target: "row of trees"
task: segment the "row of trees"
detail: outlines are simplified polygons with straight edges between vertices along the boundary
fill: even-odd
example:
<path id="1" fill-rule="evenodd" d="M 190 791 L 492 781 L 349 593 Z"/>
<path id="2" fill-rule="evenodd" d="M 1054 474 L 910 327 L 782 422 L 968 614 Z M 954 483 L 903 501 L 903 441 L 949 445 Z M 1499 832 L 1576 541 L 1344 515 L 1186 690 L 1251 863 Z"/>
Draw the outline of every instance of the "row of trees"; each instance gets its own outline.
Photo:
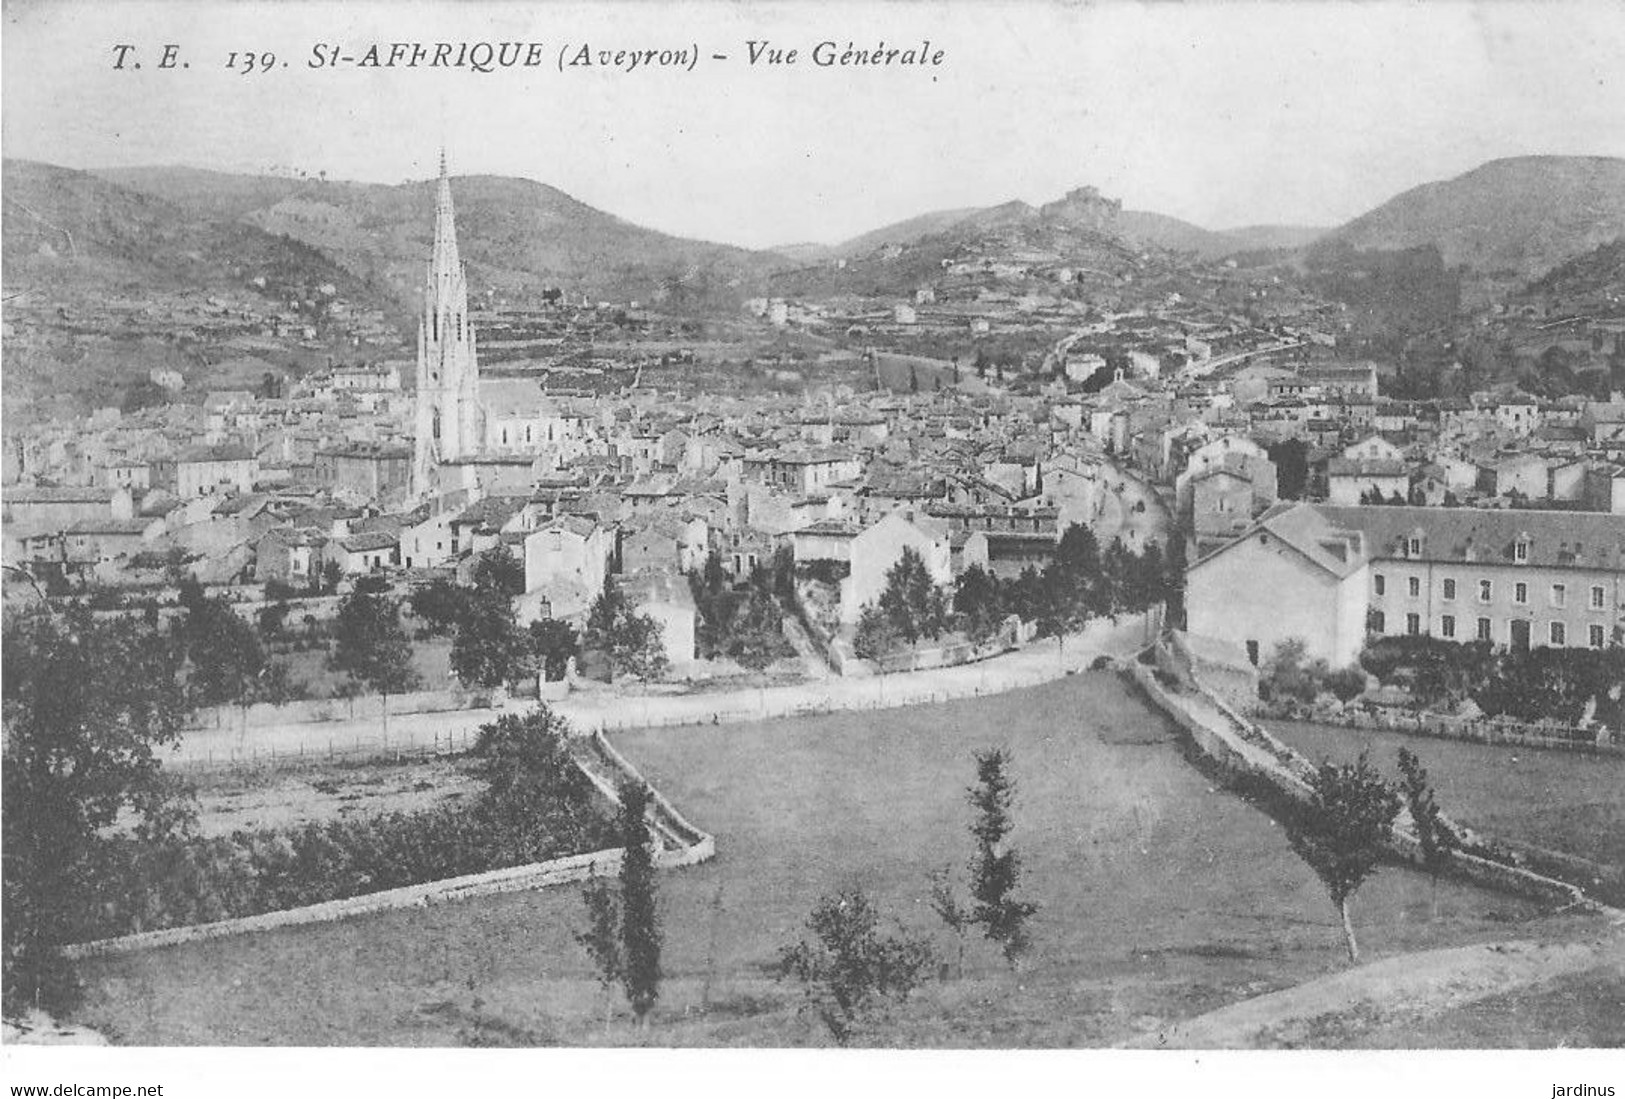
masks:
<path id="1" fill-rule="evenodd" d="M 1614 730 L 1625 729 L 1625 701 L 1614 696 L 1620 684 L 1625 684 L 1625 647 L 1615 645 L 1604 649 L 1498 648 L 1489 642 L 1456 642 L 1426 636 L 1373 638 L 1361 654 L 1361 667 L 1385 683 L 1405 683 L 1419 707 L 1452 708 L 1470 698 L 1484 714 L 1532 723 L 1550 717 L 1574 725 L 1590 712 L 1591 718 Z"/>
<path id="2" fill-rule="evenodd" d="M 1374 638 L 1362 652 L 1359 665 L 1333 670 L 1323 658 L 1308 659 L 1304 642 L 1292 638 L 1280 643 L 1260 669 L 1260 696 L 1267 702 L 1309 706 L 1326 693 L 1345 703 L 1364 693 L 1368 673 L 1385 684 L 1406 685 L 1417 708 L 1451 710 L 1470 699 L 1484 715 L 1532 723 L 1551 718 L 1573 725 L 1587 718 L 1613 730 L 1625 729 L 1625 699 L 1618 697 L 1620 684 L 1625 684 L 1625 647 L 1615 646 L 1605 649 L 1501 649 L 1488 642 L 1456 642 L 1424 636 Z"/>
<path id="3" fill-rule="evenodd" d="M 871 658 L 923 639 L 934 639 L 950 629 L 959 629 L 979 644 L 993 637 L 1011 615 L 1037 624 L 1040 635 L 1057 635 L 1078 631 L 1092 618 L 1139 610 L 1165 602 L 1176 615 L 1182 598 L 1184 567 L 1183 539 L 1174 538 L 1165 554 L 1154 541 L 1137 553 L 1115 540 L 1103 550 L 1089 527 L 1073 523 L 1060 537 L 1053 556 L 1042 571 L 1030 566 L 1014 579 L 1003 580 L 977 564 L 962 571 L 950 593 L 935 583 L 919 553 L 908 547 L 890 571 L 880 599 L 861 613 L 853 646 L 860 657 Z"/>
<path id="4" fill-rule="evenodd" d="M 698 616 L 697 645 L 702 657 L 728 657 L 747 669 L 759 670 L 795 652 L 783 634 L 784 602 L 794 598 L 795 562 L 790 547 L 781 547 L 767 564 L 758 564 L 744 584 L 730 583 L 720 557 L 714 550 L 707 558 L 702 568 L 688 577 Z"/>
<path id="5" fill-rule="evenodd" d="M 665 671 L 666 659 L 659 624 L 646 615 L 637 615 L 614 576 L 609 578 L 590 610 L 583 632 L 561 619 L 540 619 L 520 628 L 512 600 L 524 590 L 523 568 L 505 548 L 495 546 L 477 558 L 468 586 L 439 578 L 418 589 L 411 597 L 411 609 L 431 634 L 452 636 L 451 670 L 465 686 L 495 688 L 541 672 L 550 682 L 564 679 L 569 662 L 589 649 L 605 654 L 613 674 L 632 674 L 651 679 Z"/>

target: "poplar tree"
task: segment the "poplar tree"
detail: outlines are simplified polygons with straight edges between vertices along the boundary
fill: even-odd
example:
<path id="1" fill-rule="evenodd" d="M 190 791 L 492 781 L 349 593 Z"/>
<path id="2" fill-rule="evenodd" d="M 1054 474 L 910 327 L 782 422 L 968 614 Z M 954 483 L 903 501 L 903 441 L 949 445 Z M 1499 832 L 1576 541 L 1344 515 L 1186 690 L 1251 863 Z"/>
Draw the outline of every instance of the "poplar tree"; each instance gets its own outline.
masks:
<path id="1" fill-rule="evenodd" d="M 970 893 L 973 901 L 972 916 L 983 928 L 986 937 L 999 944 L 1008 962 L 1014 965 L 1030 944 L 1027 922 L 1037 912 L 1037 905 L 1013 897 L 1021 877 L 1020 856 L 1006 841 L 1013 826 L 1011 812 L 1016 786 L 1007 773 L 1011 756 L 1003 749 L 992 749 L 976 754 L 977 784 L 968 790 L 969 801 L 979 814 L 970 826 L 977 847 L 970 866 Z"/>

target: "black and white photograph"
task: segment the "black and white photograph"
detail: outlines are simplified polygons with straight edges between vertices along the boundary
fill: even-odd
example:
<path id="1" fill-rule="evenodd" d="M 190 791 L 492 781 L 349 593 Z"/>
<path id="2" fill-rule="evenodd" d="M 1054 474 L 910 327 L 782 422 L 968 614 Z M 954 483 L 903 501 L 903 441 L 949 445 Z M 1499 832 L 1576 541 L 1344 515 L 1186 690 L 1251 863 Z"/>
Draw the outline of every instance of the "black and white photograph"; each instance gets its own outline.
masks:
<path id="1" fill-rule="evenodd" d="M 1625 8 L 1610 2 L 691 2 L 4 0 L 0 438 L 3 521 L 3 1066 L 10 1095 L 453 1094 L 486 1078 L 602 1095 L 766 1064 L 754 1088 L 985 1094 L 1101 1084 L 1134 1095 L 1144 1071 L 1186 1072 L 1168 1090 L 1361 1096 L 1473 1050 L 1472 1070 L 1417 1090 L 1600 1099 L 1625 1093 L 1625 173 Z M 1026 1079 L 1035 1051 L 1078 1051 L 1061 1077 Z"/>

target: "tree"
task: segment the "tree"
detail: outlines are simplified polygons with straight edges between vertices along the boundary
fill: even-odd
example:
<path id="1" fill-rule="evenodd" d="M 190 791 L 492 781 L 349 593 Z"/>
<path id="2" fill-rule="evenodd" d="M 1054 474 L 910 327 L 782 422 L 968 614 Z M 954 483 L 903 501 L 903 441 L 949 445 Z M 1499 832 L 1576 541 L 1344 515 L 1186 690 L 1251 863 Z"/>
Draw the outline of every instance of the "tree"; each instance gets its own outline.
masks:
<path id="1" fill-rule="evenodd" d="M 476 559 L 472 572 L 472 581 L 475 588 L 501 591 L 510 596 L 522 595 L 525 590 L 525 576 L 523 564 L 504 545 L 496 545 L 482 552 Z"/>
<path id="2" fill-rule="evenodd" d="M 665 650 L 663 630 L 659 622 L 647 615 L 631 614 L 620 621 L 610 652 L 611 661 L 616 670 L 646 680 L 658 679 L 670 666 Z"/>
<path id="3" fill-rule="evenodd" d="M 267 669 L 267 657 L 256 630 L 234 612 L 225 599 L 204 597 L 198 591 L 188 590 L 183 593 L 188 609 L 179 626 L 188 661 L 187 690 L 193 705 L 207 706 L 242 702 L 252 694 L 255 682 Z"/>
<path id="4" fill-rule="evenodd" d="M 565 621 L 549 618 L 544 618 L 531 623 L 529 627 L 529 644 L 531 653 L 539 662 L 545 679 L 552 682 L 563 680 L 567 672 L 569 661 L 579 655 L 580 644 L 577 630 Z"/>
<path id="5" fill-rule="evenodd" d="M 413 689 L 421 682 L 412 665 L 412 647 L 400 618 L 398 602 L 391 596 L 360 585 L 341 601 L 335 621 L 335 649 L 328 662 L 331 669 L 348 675 L 352 681 L 383 695 L 386 736 L 389 695 Z"/>
<path id="6" fill-rule="evenodd" d="M 853 651 L 860 659 L 875 660 L 893 651 L 903 643 L 903 637 L 897 630 L 888 614 L 877 605 L 871 604 L 862 609 L 853 637 Z"/>
<path id="7" fill-rule="evenodd" d="M 621 938 L 624 962 L 623 985 L 629 1003 L 640 1025 L 646 1025 L 648 1013 L 658 998 L 661 976 L 660 958 L 662 941 L 654 879 L 654 840 L 645 820 L 651 798 L 648 787 L 640 782 L 622 786 L 618 820 L 623 856 L 619 877 L 621 893 Z"/>
<path id="8" fill-rule="evenodd" d="M 665 653 L 661 625 L 649 616 L 636 614 L 616 579 L 606 576 L 604 588 L 590 610 L 582 640 L 582 648 L 602 651 L 609 657 L 612 671 L 636 675 L 645 679 L 655 678 L 664 673 L 669 663 Z"/>
<path id="9" fill-rule="evenodd" d="M 1010 611 L 1026 622 L 1042 622 L 1048 617 L 1048 597 L 1043 577 L 1032 565 L 1025 567 L 1014 581 L 1002 586 L 1004 600 Z"/>
<path id="10" fill-rule="evenodd" d="M 319 570 L 312 570 L 310 581 L 310 589 L 312 594 L 323 595 L 330 595 L 335 592 L 343 576 L 343 569 L 336 560 L 326 560 Z"/>
<path id="11" fill-rule="evenodd" d="M 1444 823 L 1436 802 L 1427 772 L 1416 755 L 1403 746 L 1399 748 L 1398 761 L 1402 779 L 1401 788 L 1421 849 L 1424 865 L 1436 884 L 1438 873 L 1455 844 L 1455 835 Z"/>
<path id="12" fill-rule="evenodd" d="M 502 686 L 528 671 L 529 639 L 520 633 L 510 595 L 499 586 L 477 586 L 470 591 L 453 640 L 450 656 L 451 670 L 465 686 L 476 686 L 489 689 Z"/>
<path id="13" fill-rule="evenodd" d="M 286 603 L 281 601 L 267 604 L 258 612 L 256 620 L 258 629 L 262 637 L 268 642 L 273 641 L 280 637 L 291 607 Z"/>
<path id="14" fill-rule="evenodd" d="M 723 649 L 726 655 L 747 669 L 760 670 L 769 666 L 792 649 L 783 634 L 783 614 L 771 593 L 772 579 L 767 576 L 765 584 L 760 587 L 753 585 L 736 607 L 726 628 L 727 641 Z"/>
<path id="15" fill-rule="evenodd" d="M 849 890 L 819 899 L 806 924 L 813 936 L 781 950 L 777 968 L 780 980 L 793 977 L 803 985 L 808 1007 L 816 1013 L 837 1043 L 847 1044 L 881 998 L 903 1002 L 923 981 L 934 956 L 927 941 L 904 934 L 882 934 L 879 911 L 869 897 L 860 890 Z"/>
<path id="16" fill-rule="evenodd" d="M 1332 903 L 1341 918 L 1350 963 L 1358 963 L 1358 948 L 1349 912 L 1349 902 L 1361 884 L 1377 871 L 1402 800 L 1371 766 L 1366 752 L 1353 765 L 1325 763 L 1313 774 L 1309 801 L 1292 805 L 1284 822 L 1289 842 L 1327 888 Z"/>
<path id="17" fill-rule="evenodd" d="M 964 972 L 964 960 L 967 932 L 975 924 L 974 912 L 960 901 L 951 880 L 951 867 L 943 867 L 930 874 L 930 902 L 933 910 L 954 935 L 956 943 L 956 974 L 962 978 Z"/>
<path id="18" fill-rule="evenodd" d="M 1054 556 L 1042 574 L 1046 607 L 1040 618 L 1053 633 L 1063 634 L 1081 629 L 1092 615 L 1110 611 L 1111 597 L 1103 578 L 1101 555 L 1097 539 L 1087 526 L 1073 522 L 1065 531 L 1057 544 Z"/>
<path id="19" fill-rule="evenodd" d="M 642 782 L 630 782 L 620 787 L 617 832 L 623 851 L 617 889 L 611 889 L 606 882 L 594 879 L 583 893 L 589 919 L 588 930 L 575 936 L 593 961 L 602 984 L 607 988 L 620 985 L 639 1025 L 647 1025 L 647 1016 L 658 998 L 661 977 L 660 957 L 662 941 L 654 879 L 654 839 L 645 820 L 652 794 Z"/>
<path id="20" fill-rule="evenodd" d="M 886 585 L 879 598 L 878 604 L 902 639 L 912 645 L 922 638 L 936 638 L 946 626 L 948 612 L 946 597 L 933 578 L 920 553 L 912 547 L 905 547 L 898 560 L 887 572 Z"/>
<path id="21" fill-rule="evenodd" d="M 131 821 L 136 837 L 159 842 L 187 830 L 191 816 L 190 799 L 164 773 L 156 750 L 176 740 L 186 708 L 178 680 L 180 654 L 163 636 L 133 618 L 98 621 L 82 610 L 60 616 L 34 615 L 6 623 L 0 651 L 5 733 L 0 808 L 3 817 L 4 997 L 7 1013 L 29 1006 L 64 1008 L 73 997 L 72 979 L 57 949 L 81 936 L 91 918 L 92 869 L 116 821 Z"/>
<path id="22" fill-rule="evenodd" d="M 574 936 L 592 961 L 602 988 L 607 992 L 623 982 L 625 969 L 620 940 L 620 909 L 618 896 L 608 882 L 595 877 L 590 879 L 582 895 L 588 914 L 588 929 Z M 606 1029 L 613 1003 L 606 1003 Z"/>
<path id="23" fill-rule="evenodd" d="M 1316 663 L 1306 660 L 1307 647 L 1304 639 L 1293 637 L 1279 642 L 1261 669 L 1259 693 L 1267 701 L 1291 700 L 1307 705 L 1315 702 L 1320 686 Z"/>
<path id="24" fill-rule="evenodd" d="M 984 642 L 996 634 L 1003 620 L 1004 613 L 997 579 L 978 564 L 964 570 L 958 580 L 954 597 L 954 610 L 960 617 L 967 635 L 977 643 Z"/>
<path id="25" fill-rule="evenodd" d="M 1171 531 L 1164 555 L 1162 585 L 1169 627 L 1183 629 L 1185 625 L 1185 603 L 1184 599 L 1187 564 L 1187 546 L 1184 533 L 1176 529 Z"/>
<path id="26" fill-rule="evenodd" d="M 968 790 L 969 801 L 978 813 L 970 828 L 977 846 L 970 868 L 970 893 L 974 902 L 973 917 L 983 928 L 986 937 L 1000 945 L 1007 959 L 1013 966 L 1029 945 L 1028 920 L 1037 912 L 1037 905 L 1013 898 L 1020 879 L 1020 856 L 1005 841 L 1014 824 L 1010 816 L 1016 787 L 1008 774 L 1010 756 L 1004 749 L 993 749 L 976 754 L 977 784 Z"/>
<path id="27" fill-rule="evenodd" d="M 423 621 L 431 634 L 438 636 L 451 635 L 468 610 L 469 594 L 467 590 L 444 577 L 437 577 L 413 592 L 408 602 L 412 614 Z"/>

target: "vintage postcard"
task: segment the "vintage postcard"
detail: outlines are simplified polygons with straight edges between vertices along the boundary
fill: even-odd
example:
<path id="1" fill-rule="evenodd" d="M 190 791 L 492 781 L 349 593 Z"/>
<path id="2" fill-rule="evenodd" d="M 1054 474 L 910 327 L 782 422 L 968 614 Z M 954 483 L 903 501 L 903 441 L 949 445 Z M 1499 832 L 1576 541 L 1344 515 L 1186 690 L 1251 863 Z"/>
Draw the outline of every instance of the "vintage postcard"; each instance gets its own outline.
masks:
<path id="1" fill-rule="evenodd" d="M 126 1095 L 455 1090 L 506 1056 L 464 1048 L 592 1048 L 583 1081 L 639 1063 L 625 1048 L 779 1051 L 764 1073 L 860 1087 L 1026 1087 L 1016 1050 L 1164 1050 L 1130 1063 L 1178 1073 L 1235 1050 L 1541 1050 L 1472 1080 L 1495 1094 L 1604 1097 L 1625 1089 L 1625 11 L 1612 3 L 456 3 L 5 0 L 3 84 L 4 1054 L 11 1094 Z M 1312 1062 L 1256 1058 L 1228 1082 L 1266 1092 L 1389 1086 Z M 334 1047 L 339 1077 L 317 1053 L 247 1065 L 211 1048 Z M 875 1062 L 839 1050 L 983 1051 L 960 1076 L 946 1056 Z"/>

